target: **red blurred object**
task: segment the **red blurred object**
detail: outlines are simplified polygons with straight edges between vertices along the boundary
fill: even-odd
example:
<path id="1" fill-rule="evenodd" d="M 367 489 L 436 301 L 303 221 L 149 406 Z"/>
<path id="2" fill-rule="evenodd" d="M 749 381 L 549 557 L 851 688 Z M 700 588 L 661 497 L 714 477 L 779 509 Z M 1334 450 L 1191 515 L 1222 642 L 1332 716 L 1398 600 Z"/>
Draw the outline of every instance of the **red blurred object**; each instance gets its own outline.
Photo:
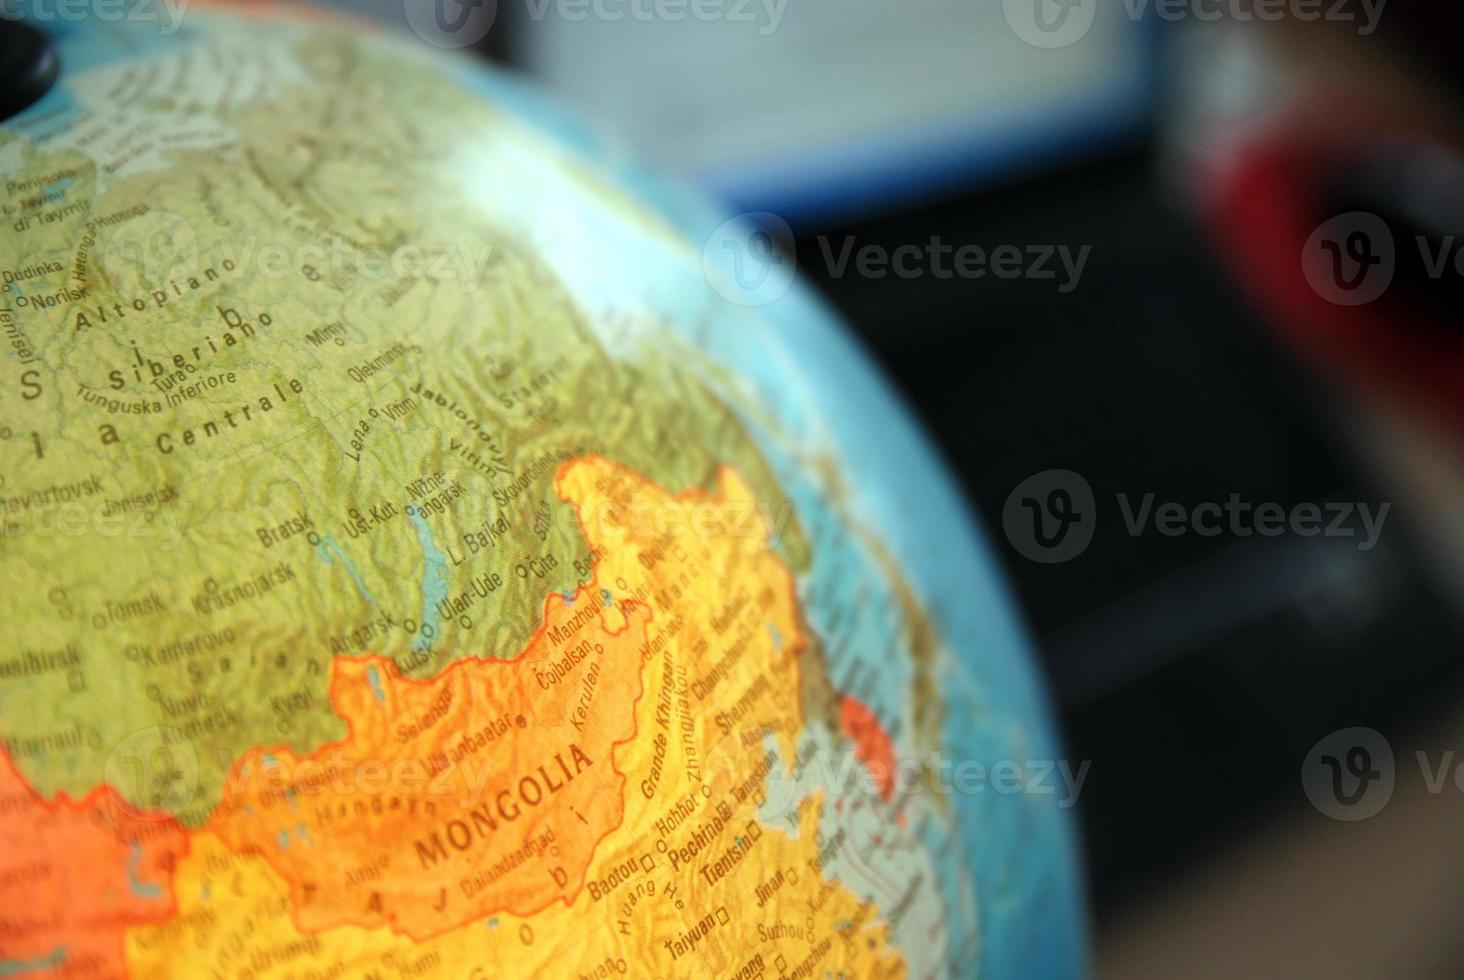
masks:
<path id="1" fill-rule="evenodd" d="M 1416 222 L 1399 220 L 1390 204 L 1423 205 L 1406 177 L 1407 164 L 1425 154 L 1440 159 L 1464 157 L 1459 147 L 1435 133 L 1406 127 L 1359 124 L 1319 127 L 1307 121 L 1339 113 L 1309 112 L 1248 140 L 1223 169 L 1211 221 L 1228 258 L 1263 315 L 1304 355 L 1351 384 L 1393 395 L 1464 434 L 1464 304 L 1450 303 L 1445 278 L 1464 281 L 1456 265 L 1464 236 L 1419 234 Z M 1385 186 L 1355 195 L 1358 172 L 1385 173 Z M 1416 288 L 1429 261 L 1446 255 L 1443 271 L 1427 289 Z M 1446 225 L 1451 218 L 1442 207 L 1437 216 Z M 1367 232 L 1382 226 L 1381 236 Z"/>

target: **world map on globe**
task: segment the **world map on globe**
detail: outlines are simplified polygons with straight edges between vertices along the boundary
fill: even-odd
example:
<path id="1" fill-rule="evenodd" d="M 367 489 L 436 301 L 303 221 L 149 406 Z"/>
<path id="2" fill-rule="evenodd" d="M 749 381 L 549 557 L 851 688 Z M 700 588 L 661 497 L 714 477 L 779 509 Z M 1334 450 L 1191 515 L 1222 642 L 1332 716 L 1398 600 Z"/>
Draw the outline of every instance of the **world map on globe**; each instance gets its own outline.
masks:
<path id="1" fill-rule="evenodd" d="M 569 123 L 511 79 L 373 30 L 281 9 L 194 7 L 176 34 L 128 22 L 47 25 L 62 55 L 62 81 L 39 103 L 0 127 L 0 743 L 0 976 L 401 977 L 665 977 L 1044 976 L 1082 972 L 1083 923 L 1068 803 L 1049 783 L 1059 748 L 1018 621 L 955 489 L 896 401 L 817 300 L 788 280 L 748 284 L 724 214 L 642 170 L 633 153 Z"/>

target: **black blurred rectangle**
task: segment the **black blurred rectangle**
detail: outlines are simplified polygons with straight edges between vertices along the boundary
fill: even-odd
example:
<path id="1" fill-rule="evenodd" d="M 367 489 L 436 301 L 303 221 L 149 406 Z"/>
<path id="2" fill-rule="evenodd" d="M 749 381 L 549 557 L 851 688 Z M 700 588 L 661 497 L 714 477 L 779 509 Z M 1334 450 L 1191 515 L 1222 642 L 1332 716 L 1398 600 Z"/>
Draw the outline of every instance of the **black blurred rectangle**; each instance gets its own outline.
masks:
<path id="1" fill-rule="evenodd" d="M 1111 503 L 1117 493 L 1197 504 L 1237 495 L 1255 502 L 1387 501 L 1353 455 L 1331 409 L 1337 397 L 1286 352 L 1247 307 L 1190 217 L 1161 199 L 1150 147 L 1140 146 L 1092 165 L 844 228 L 800 228 L 799 266 L 846 316 L 923 418 L 971 496 L 1029 619 L 1058 701 L 1072 759 L 1094 763 L 1080 805 L 1100 914 L 1176 863 L 1206 853 L 1269 814 L 1300 804 L 1300 764 L 1319 735 L 1351 724 L 1384 727 L 1417 715 L 1460 687 L 1462 634 L 1425 569 L 1404 514 L 1394 511 L 1376 548 L 1362 552 L 1353 539 L 1130 535 Z M 1064 294 L 1053 280 L 835 275 L 819 257 L 851 238 L 860 246 L 924 245 L 936 235 L 947 244 L 1093 247 L 1078 287 Z M 1023 478 L 1056 467 L 1083 474 L 1100 504 L 1093 545 L 1070 563 L 1043 565 L 1024 559 L 1002 539 L 1001 516 L 1007 497 Z"/>

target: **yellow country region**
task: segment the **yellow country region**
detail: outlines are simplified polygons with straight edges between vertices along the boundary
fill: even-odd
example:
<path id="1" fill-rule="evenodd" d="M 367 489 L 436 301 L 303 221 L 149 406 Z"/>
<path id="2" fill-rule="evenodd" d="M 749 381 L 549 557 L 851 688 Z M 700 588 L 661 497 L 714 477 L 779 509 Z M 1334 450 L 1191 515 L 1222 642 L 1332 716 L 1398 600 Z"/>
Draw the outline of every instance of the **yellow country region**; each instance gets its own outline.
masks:
<path id="1" fill-rule="evenodd" d="M 310 934 L 299 931 L 292 916 L 287 884 L 259 857 L 231 852 L 215 834 L 198 832 L 174 879 L 179 913 L 165 924 L 130 929 L 125 938 L 126 970 L 131 977 L 179 977 L 242 980 L 327 980 L 331 978 L 455 978 L 544 977 L 548 978 L 800 976 L 903 977 L 903 959 L 888 944 L 888 929 L 872 920 L 874 910 L 841 887 L 822 879 L 816 869 L 817 806 L 801 807 L 798 838 L 765 830 L 765 855 L 777 883 L 755 892 L 726 888 L 700 895 L 694 890 L 656 894 L 642 901 L 643 912 L 628 931 L 607 928 L 608 904 L 584 896 L 571 908 L 558 907 L 526 919 L 503 917 L 476 922 L 420 944 L 387 930 L 345 926 Z"/>
<path id="2" fill-rule="evenodd" d="M 640 972 L 663 976 L 785 974 L 863 976 L 904 972 L 899 952 L 890 948 L 876 908 L 824 876 L 823 867 L 838 842 L 821 854 L 815 800 L 792 801 L 788 768 L 800 729 L 799 686 L 804 634 L 792 577 L 772 548 L 772 513 L 734 468 L 721 468 L 718 492 L 670 494 L 649 479 L 598 456 L 563 465 L 556 481 L 559 497 L 574 505 L 595 561 L 595 583 L 615 596 L 635 598 L 655 609 L 642 652 L 645 693 L 637 709 L 637 738 L 616 749 L 616 766 L 629 776 L 624 823 L 599 847 L 577 907 L 604 906 L 592 919 L 610 928 L 603 940 L 633 942 Z M 798 831 L 794 839 L 764 823 L 771 818 Z"/>
<path id="3" fill-rule="evenodd" d="M 770 530 L 747 483 L 731 469 L 721 471 L 719 493 L 671 495 L 628 469 L 591 457 L 564 465 L 557 480 L 561 497 L 575 505 L 597 562 L 593 584 L 612 600 L 635 599 L 654 608 L 641 653 L 645 688 L 636 708 L 636 737 L 614 750 L 617 767 L 627 774 L 624 823 L 595 850 L 584 885 L 568 906 L 557 903 L 534 915 L 488 917 L 418 944 L 384 929 L 332 928 L 307 936 L 295 926 L 286 885 L 261 859 L 231 853 L 212 835 L 203 834 L 177 876 L 180 915 L 172 924 L 130 932 L 126 949 L 134 976 L 195 975 L 194 963 L 218 977 L 667 977 L 903 977 L 906 964 L 877 908 L 823 873 L 840 835 L 819 833 L 820 798 L 812 797 L 774 812 L 798 728 L 798 658 L 802 633 L 792 579 L 768 546 Z M 472 865 L 457 869 L 470 886 Z"/>
<path id="4" fill-rule="evenodd" d="M 234 980 L 273 978 L 300 980 L 342 977 L 464 977 L 464 964 L 485 961 L 487 948 L 478 936 L 483 927 L 475 925 L 421 946 L 384 930 L 344 927 L 313 935 L 299 932 L 292 918 L 287 885 L 261 857 L 232 853 L 215 834 L 200 831 L 194 835 L 189 856 L 179 865 L 175 879 L 179 914 L 164 925 L 129 930 L 124 944 L 128 975 L 135 977 L 203 977 Z"/>
<path id="5" fill-rule="evenodd" d="M 557 479 L 558 495 L 576 508 L 582 532 L 595 559 L 595 584 L 617 599 L 631 598 L 651 606 L 656 613 L 642 654 L 649 667 L 659 663 L 671 673 L 655 677 L 662 687 L 648 689 L 658 730 L 665 731 L 666 703 L 671 700 L 695 726 L 695 733 L 682 732 L 693 781 L 698 781 L 708 753 L 748 732 L 759 745 L 765 732 L 789 753 L 802 725 L 798 699 L 799 655 L 805 644 L 791 575 L 771 547 L 770 509 L 731 466 L 720 469 L 718 494 L 695 489 L 674 496 L 634 471 L 594 455 L 563 465 Z"/>

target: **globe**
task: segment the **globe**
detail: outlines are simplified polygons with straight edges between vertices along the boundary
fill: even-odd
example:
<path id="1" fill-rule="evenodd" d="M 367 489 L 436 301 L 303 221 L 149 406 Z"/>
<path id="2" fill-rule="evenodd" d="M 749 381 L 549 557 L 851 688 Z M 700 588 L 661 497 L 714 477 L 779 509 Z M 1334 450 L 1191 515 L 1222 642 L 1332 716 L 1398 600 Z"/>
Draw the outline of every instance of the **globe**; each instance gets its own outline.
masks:
<path id="1" fill-rule="evenodd" d="M 37 22 L 60 52 L 61 79 L 43 98 L 0 126 L 0 408 L 0 975 L 83 977 L 1042 977 L 1084 972 L 1084 921 L 1070 808 L 1076 796 L 1018 617 L 959 494 L 897 400 L 775 245 L 771 216 L 728 216 L 645 168 L 629 151 L 568 121 L 513 79 L 411 39 L 294 9 L 193 8 L 175 31 L 139 19 Z"/>

